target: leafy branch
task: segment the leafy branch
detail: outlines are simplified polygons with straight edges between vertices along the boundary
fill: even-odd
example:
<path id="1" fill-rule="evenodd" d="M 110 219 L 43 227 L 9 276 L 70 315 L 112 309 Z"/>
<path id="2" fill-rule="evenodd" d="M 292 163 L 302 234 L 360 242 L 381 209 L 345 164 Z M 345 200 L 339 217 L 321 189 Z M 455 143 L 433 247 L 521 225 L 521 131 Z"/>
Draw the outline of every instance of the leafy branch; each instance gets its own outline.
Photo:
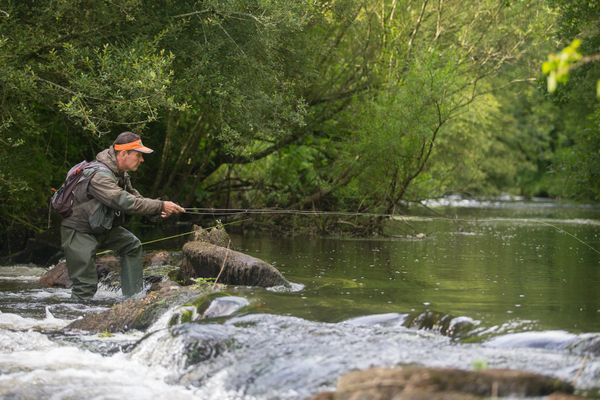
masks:
<path id="1" fill-rule="evenodd" d="M 588 56 L 583 56 L 579 50 L 582 41 L 578 39 L 574 39 L 569 46 L 565 47 L 559 54 L 553 53 L 548 56 L 548 60 L 542 64 L 542 72 L 547 76 L 547 84 L 548 92 L 552 93 L 556 91 L 558 84 L 565 84 L 569 81 L 570 72 L 586 64 L 600 61 L 600 54 Z M 597 97 L 600 97 L 600 78 L 596 86 Z"/>

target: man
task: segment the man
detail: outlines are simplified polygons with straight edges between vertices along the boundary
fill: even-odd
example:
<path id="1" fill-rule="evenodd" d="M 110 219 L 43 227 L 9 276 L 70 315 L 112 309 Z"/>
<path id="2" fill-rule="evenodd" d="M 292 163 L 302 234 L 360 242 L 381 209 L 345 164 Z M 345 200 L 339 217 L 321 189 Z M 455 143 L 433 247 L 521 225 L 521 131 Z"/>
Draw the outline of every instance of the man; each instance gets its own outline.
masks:
<path id="1" fill-rule="evenodd" d="M 69 275 L 73 283 L 71 297 L 78 300 L 92 299 L 97 290 L 97 274 L 95 264 L 95 255 L 99 247 L 111 249 L 121 257 L 121 283 L 123 295 L 131 296 L 141 291 L 143 286 L 142 255 L 142 245 L 138 238 L 120 225 L 123 219 L 123 214 L 143 214 L 147 215 L 160 214 L 163 218 L 184 212 L 183 208 L 176 203 L 146 198 L 132 187 L 128 172 L 137 170 L 143 160 L 143 154 L 152 154 L 153 150 L 143 145 L 140 136 L 131 132 L 123 132 L 117 137 L 112 146 L 97 154 L 96 160 L 82 172 L 82 178 L 73 191 L 73 201 L 72 214 L 63 220 L 61 226 L 61 240 L 66 259 Z"/>

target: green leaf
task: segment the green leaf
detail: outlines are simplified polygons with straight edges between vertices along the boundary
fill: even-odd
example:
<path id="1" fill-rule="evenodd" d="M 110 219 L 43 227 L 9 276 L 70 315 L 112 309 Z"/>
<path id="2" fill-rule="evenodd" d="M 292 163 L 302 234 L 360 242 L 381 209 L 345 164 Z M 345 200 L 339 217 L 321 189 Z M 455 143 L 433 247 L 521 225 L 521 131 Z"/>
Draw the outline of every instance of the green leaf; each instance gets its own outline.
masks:
<path id="1" fill-rule="evenodd" d="M 556 74 L 554 73 L 552 73 L 548 76 L 547 81 L 548 92 L 552 93 L 556 91 L 557 85 Z"/>

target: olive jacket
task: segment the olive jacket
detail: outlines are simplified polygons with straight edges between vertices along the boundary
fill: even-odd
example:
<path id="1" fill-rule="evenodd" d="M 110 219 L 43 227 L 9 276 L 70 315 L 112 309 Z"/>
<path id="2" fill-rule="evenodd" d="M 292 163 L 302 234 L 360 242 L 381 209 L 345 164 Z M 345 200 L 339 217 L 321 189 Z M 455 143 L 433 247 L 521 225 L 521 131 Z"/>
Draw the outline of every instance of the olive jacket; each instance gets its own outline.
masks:
<path id="1" fill-rule="evenodd" d="M 114 218 L 123 214 L 142 214 L 149 215 L 160 214 L 164 203 L 160 200 L 146 198 L 133 188 L 128 173 L 119 171 L 117 167 L 115 150 L 111 147 L 97 154 L 96 159 L 95 167 L 83 170 L 83 178 L 73 191 L 73 201 L 72 214 L 62 221 L 62 226 L 68 227 L 80 232 L 98 234 L 105 232 L 119 223 Z"/>

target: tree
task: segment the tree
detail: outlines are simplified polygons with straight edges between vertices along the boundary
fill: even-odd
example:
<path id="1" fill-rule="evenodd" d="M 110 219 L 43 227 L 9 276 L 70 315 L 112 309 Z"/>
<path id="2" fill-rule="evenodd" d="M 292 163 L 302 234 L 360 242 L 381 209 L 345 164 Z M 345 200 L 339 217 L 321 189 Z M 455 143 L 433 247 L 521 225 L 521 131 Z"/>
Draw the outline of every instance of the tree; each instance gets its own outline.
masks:
<path id="1" fill-rule="evenodd" d="M 387 46 L 379 61 L 380 71 L 385 81 L 380 90 L 373 91 L 364 112 L 359 111 L 363 104 L 356 102 L 361 122 L 356 127 L 358 134 L 354 154 L 362 153 L 362 190 L 373 194 L 371 201 L 373 206 L 383 206 L 384 212 L 391 213 L 406 200 L 417 200 L 427 196 L 438 195 L 450 190 L 479 186 L 485 181 L 486 175 L 481 166 L 498 135 L 482 128 L 499 129 L 485 123 L 500 113 L 499 100 L 494 98 L 515 85 L 531 81 L 531 70 L 522 67 L 517 73 L 513 66 L 523 61 L 530 51 L 534 53 L 539 50 L 534 41 L 538 34 L 537 30 L 545 14 L 529 4 L 513 3 L 479 2 L 469 6 L 425 1 L 416 4 L 388 3 L 389 14 L 382 14 L 382 24 L 388 27 L 385 38 Z"/>
<path id="2" fill-rule="evenodd" d="M 558 46 L 571 42 L 558 56 L 551 56 L 544 68 L 549 75 L 549 89 L 553 89 L 552 76 L 559 83 L 569 82 L 550 97 L 558 110 L 555 115 L 558 141 L 552 165 L 551 175 L 547 180 L 551 194 L 562 197 L 583 200 L 600 200 L 600 104 L 597 97 L 600 72 L 600 63 L 595 60 L 600 52 L 600 6 L 597 2 L 553 0 L 549 2 L 559 15 L 557 37 Z"/>

